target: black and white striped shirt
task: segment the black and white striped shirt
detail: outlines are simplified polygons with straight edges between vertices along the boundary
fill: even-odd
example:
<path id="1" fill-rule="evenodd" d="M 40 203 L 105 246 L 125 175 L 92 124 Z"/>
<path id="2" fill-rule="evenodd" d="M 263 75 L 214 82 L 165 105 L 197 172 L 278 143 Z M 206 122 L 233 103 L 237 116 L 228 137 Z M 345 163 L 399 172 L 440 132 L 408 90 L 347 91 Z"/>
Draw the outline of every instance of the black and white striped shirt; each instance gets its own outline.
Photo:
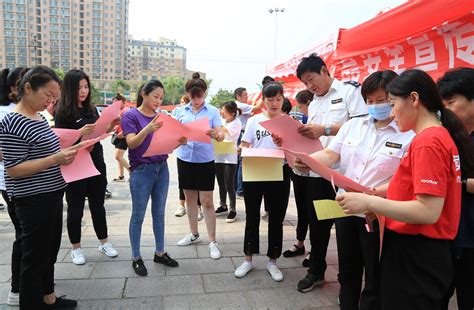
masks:
<path id="1" fill-rule="evenodd" d="M 60 151 L 60 146 L 59 139 L 50 128 L 46 120 L 33 120 L 17 113 L 9 113 L 2 121 L 0 127 L 0 138 L 5 166 L 5 170 L 27 161 L 44 158 Z M 64 188 L 66 184 L 62 176 L 59 165 L 55 165 L 31 176 L 13 179 L 6 174 L 5 179 L 8 196 L 18 198 L 56 191 Z"/>

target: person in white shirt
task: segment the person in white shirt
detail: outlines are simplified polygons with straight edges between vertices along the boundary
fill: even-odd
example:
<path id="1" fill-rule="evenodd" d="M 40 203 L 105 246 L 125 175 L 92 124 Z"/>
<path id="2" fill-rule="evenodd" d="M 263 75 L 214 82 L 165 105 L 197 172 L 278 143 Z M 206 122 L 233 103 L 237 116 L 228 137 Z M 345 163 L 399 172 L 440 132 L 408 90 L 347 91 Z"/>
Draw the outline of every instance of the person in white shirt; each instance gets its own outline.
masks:
<path id="1" fill-rule="evenodd" d="M 362 86 L 362 94 L 367 103 L 369 116 L 351 119 L 343 125 L 336 136 L 324 150 L 311 155 L 325 164 L 330 166 L 340 161 L 340 172 L 349 178 L 369 188 L 374 188 L 377 195 L 385 196 L 386 186 L 397 169 L 404 154 L 415 135 L 413 131 L 401 132 L 393 118 L 385 86 L 398 75 L 394 71 L 387 70 L 374 72 L 366 78 Z M 341 308 L 346 309 L 380 309 L 379 236 L 377 219 L 373 221 L 375 232 L 368 232 L 366 228 L 366 215 L 361 215 L 342 218 L 336 220 L 336 228 L 339 268 L 338 280 L 341 286 L 339 296 Z M 361 294 L 361 289 L 363 274 L 365 274 L 365 284 Z M 305 170 L 306 166 L 299 163 L 295 167 Z M 373 216 L 368 214 L 368 221 L 372 220 Z"/>
<path id="2" fill-rule="evenodd" d="M 329 143 L 337 133 L 343 124 L 351 118 L 367 115 L 367 107 L 361 95 L 359 84 L 355 82 L 342 82 L 330 76 L 327 66 L 319 56 L 313 54 L 303 58 L 297 68 L 297 76 L 314 95 L 313 99 L 308 108 L 308 123 L 299 129 L 299 133 L 311 139 L 319 139 L 325 148 Z M 313 204 L 314 200 L 328 199 L 335 200 L 335 193 L 330 182 L 325 180 L 318 175 L 311 172 L 306 179 L 307 192 L 306 201 L 310 231 L 311 251 L 308 274 L 298 283 L 297 290 L 303 292 L 308 292 L 316 286 L 324 284 L 324 275 L 327 268 L 326 259 L 327 249 L 334 220 L 318 220 Z"/>
<path id="3" fill-rule="evenodd" d="M 226 221 L 228 223 L 235 222 L 237 213 L 236 212 L 236 203 L 235 182 L 237 166 L 237 154 L 225 154 L 221 155 L 216 155 L 215 160 L 216 177 L 218 182 L 220 201 L 220 206 L 216 209 L 216 213 L 219 214 L 229 211 Z M 225 136 L 224 140 L 233 142 L 235 149 L 237 148 L 237 141 L 240 135 L 241 129 L 241 122 L 237 117 L 240 112 L 235 102 L 230 101 L 223 104 L 221 108 L 221 115 L 223 119 L 223 128 Z M 226 203 L 227 193 L 229 197 L 230 204 L 228 208 Z"/>
<path id="4" fill-rule="evenodd" d="M 248 94 L 247 90 L 243 87 L 237 87 L 234 92 L 234 96 L 237 107 L 241 112 L 238 118 L 241 123 L 241 132 L 238 141 L 238 145 L 240 145 L 240 141 L 245 129 L 247 121 L 253 113 L 260 111 L 263 105 L 263 101 L 262 101 L 255 105 L 248 104 Z M 236 193 L 239 198 L 243 198 L 242 172 L 241 159 L 238 155 L 238 162 L 236 180 Z"/>
<path id="5" fill-rule="evenodd" d="M 254 267 L 252 260 L 252 255 L 260 253 L 259 246 L 259 235 L 260 213 L 261 202 L 263 198 L 269 214 L 268 219 L 268 245 L 267 256 L 269 260 L 267 264 L 267 270 L 275 281 L 283 281 L 283 275 L 276 265 L 276 261 L 281 255 L 282 251 L 283 229 L 283 222 L 288 204 L 290 189 L 290 177 L 291 171 L 288 165 L 284 164 L 282 168 L 284 177 L 283 181 L 275 181 L 243 182 L 245 195 L 244 196 L 246 215 L 246 221 L 244 243 L 245 260 L 234 272 L 235 277 L 241 278 L 247 275 Z M 261 126 L 260 122 L 278 117 L 282 114 L 281 108 L 283 103 L 283 88 L 281 84 L 277 82 L 272 82 L 264 86 L 262 95 L 267 111 L 250 118 L 246 126 L 245 132 L 242 138 L 241 147 L 247 147 L 269 149 L 276 149 L 277 147 L 273 142 L 270 132 Z"/>

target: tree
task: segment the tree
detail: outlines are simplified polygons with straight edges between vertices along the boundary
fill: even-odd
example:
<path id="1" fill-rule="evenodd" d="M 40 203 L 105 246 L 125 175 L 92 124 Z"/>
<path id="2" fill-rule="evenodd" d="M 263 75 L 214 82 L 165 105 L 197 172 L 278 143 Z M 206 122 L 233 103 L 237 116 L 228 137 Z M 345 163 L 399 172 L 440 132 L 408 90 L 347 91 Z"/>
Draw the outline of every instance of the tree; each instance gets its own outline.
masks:
<path id="1" fill-rule="evenodd" d="M 57 68 L 55 69 L 54 70 L 54 71 L 56 74 L 60 79 L 61 80 L 63 80 L 65 75 L 65 73 L 63 69 L 61 68 Z"/>
<path id="2" fill-rule="evenodd" d="M 234 99 L 234 95 L 233 91 L 226 90 L 222 89 L 219 89 L 217 93 L 212 98 L 210 102 L 210 104 L 214 106 L 219 107 L 224 103 L 228 101 L 233 101 Z"/>
<path id="3" fill-rule="evenodd" d="M 178 104 L 180 101 L 181 96 L 185 93 L 185 89 L 184 86 L 185 82 L 183 78 L 177 77 L 164 77 L 161 81 L 163 84 L 165 92 L 165 96 L 163 105 L 171 105 Z"/>
<path id="4" fill-rule="evenodd" d="M 113 92 L 121 92 L 128 91 L 131 89 L 131 85 L 127 82 L 123 80 L 119 79 L 121 80 L 116 80 L 112 83 L 111 88 Z"/>
<path id="5" fill-rule="evenodd" d="M 91 97 L 91 102 L 96 105 L 97 104 L 102 104 L 103 102 L 103 98 L 101 93 L 92 83 L 90 87 Z"/>

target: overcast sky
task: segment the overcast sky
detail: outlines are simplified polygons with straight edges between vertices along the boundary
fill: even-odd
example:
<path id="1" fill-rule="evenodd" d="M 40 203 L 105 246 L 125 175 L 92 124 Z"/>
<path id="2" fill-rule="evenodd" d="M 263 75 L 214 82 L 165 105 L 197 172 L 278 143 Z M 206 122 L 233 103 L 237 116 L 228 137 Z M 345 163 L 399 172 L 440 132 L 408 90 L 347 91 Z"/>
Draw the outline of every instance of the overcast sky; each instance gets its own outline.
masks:
<path id="1" fill-rule="evenodd" d="M 370 19 L 383 9 L 396 7 L 406 1 L 398 0 L 295 0 L 284 1 L 272 0 L 202 0 L 198 1 L 184 0 L 153 1 L 147 0 L 130 0 L 129 21 L 129 34 L 136 39 L 148 39 L 157 40 L 160 36 L 177 40 L 178 44 L 187 48 L 187 69 L 206 72 L 208 78 L 213 80 L 210 91 L 211 96 L 220 88 L 232 90 L 240 86 L 246 87 L 251 92 L 258 90 L 258 85 L 265 74 L 265 68 L 275 62 L 275 13 L 269 14 L 269 8 L 285 8 L 285 12 L 277 14 L 277 59 L 285 59 L 324 40 L 339 28 L 350 28 Z"/>

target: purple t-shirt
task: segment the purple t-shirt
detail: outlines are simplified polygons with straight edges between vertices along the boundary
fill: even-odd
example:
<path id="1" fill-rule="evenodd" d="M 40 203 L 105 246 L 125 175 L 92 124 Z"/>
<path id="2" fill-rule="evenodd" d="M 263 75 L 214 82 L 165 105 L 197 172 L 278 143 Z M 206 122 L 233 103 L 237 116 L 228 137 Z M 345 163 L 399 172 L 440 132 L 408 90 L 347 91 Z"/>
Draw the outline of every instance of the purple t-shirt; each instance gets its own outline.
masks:
<path id="1" fill-rule="evenodd" d="M 130 169 L 133 170 L 137 167 L 142 164 L 149 163 L 154 163 L 163 161 L 167 159 L 169 155 L 159 155 L 147 157 L 143 157 L 151 142 L 153 133 L 149 133 L 146 137 L 142 143 L 137 148 L 133 149 L 129 149 L 128 154 L 129 159 L 130 163 Z M 123 132 L 125 136 L 128 134 L 133 133 L 137 134 L 152 121 L 154 117 L 148 117 L 144 115 L 137 109 L 133 108 L 128 111 L 122 116 L 121 121 L 121 125 Z"/>

